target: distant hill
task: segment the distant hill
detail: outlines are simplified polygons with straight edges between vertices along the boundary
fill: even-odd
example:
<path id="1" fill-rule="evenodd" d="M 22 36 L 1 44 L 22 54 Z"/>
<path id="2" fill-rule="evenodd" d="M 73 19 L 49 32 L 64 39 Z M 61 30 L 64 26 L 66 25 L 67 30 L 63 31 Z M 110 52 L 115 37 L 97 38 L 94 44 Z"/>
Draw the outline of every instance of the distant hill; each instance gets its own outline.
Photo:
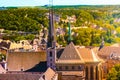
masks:
<path id="1" fill-rule="evenodd" d="M 89 46 L 93 45 L 97 46 L 100 44 L 102 36 L 107 44 L 111 44 L 116 42 L 120 42 L 120 5 L 56 5 L 52 7 L 56 10 L 54 10 L 55 17 L 60 20 L 57 22 L 55 21 L 54 23 L 56 28 L 62 27 L 61 28 L 61 29 L 65 29 L 65 35 L 60 35 L 57 40 L 60 45 L 65 45 L 67 43 L 68 37 L 66 29 L 68 26 L 67 21 L 70 20 L 71 20 L 71 26 L 77 28 L 77 30 L 73 30 L 74 34 L 75 33 L 73 37 L 73 42 L 77 45 L 82 45 Z M 48 28 L 49 26 L 49 21 L 48 16 L 49 9 L 48 11 L 49 6 L 47 5 L 43 5 L 45 6 L 28 6 L 10 7 L 1 7 L 0 14 L 0 27 L 1 29 L 5 29 L 7 31 L 5 31 L 8 35 L 3 38 L 5 39 L 7 38 L 8 40 L 8 36 L 9 34 L 10 35 L 14 35 L 12 37 L 10 36 L 10 39 L 15 41 L 26 38 L 31 38 L 31 35 L 27 37 L 21 36 L 23 37 L 17 37 L 17 38 L 15 37 L 20 35 L 14 34 L 9 32 L 14 31 L 33 32 L 39 33 L 38 32 L 44 28 Z M 78 27 L 79 28 L 81 29 L 78 30 Z M 64 44 L 63 43 L 64 40 Z"/>
<path id="2" fill-rule="evenodd" d="M 56 9 L 67 8 L 76 8 L 74 9 L 81 8 L 97 8 L 110 7 L 115 7 L 120 8 L 120 5 L 55 5 L 52 7 Z M 10 9 L 23 8 L 37 8 L 48 9 L 49 7 L 49 5 L 45 5 L 43 6 L 16 6 L 4 7 L 0 7 L 0 10 Z"/>
<path id="3" fill-rule="evenodd" d="M 12 9 L 17 9 L 19 7 L 0 7 L 0 10 Z"/>
<path id="4" fill-rule="evenodd" d="M 120 5 L 54 5 L 53 8 L 56 9 L 66 9 L 70 8 L 75 9 L 82 9 L 80 8 L 85 9 L 91 9 L 104 8 L 110 8 L 114 9 L 112 8 L 116 9 L 120 8 Z M 12 9 L 21 8 L 34 8 L 47 9 L 49 8 L 49 5 L 45 5 L 43 6 L 16 6 L 4 7 L 0 7 L 0 10 Z"/>

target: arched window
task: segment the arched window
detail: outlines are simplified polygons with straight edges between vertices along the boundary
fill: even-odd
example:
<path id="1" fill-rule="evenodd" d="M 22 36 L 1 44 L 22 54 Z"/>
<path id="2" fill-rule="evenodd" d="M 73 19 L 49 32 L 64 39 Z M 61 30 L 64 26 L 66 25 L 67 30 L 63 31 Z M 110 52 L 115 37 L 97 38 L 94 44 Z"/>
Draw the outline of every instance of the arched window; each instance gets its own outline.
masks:
<path id="1" fill-rule="evenodd" d="M 59 66 L 59 70 L 62 70 L 62 66 Z"/>
<path id="2" fill-rule="evenodd" d="M 20 70 L 23 71 L 23 69 Z"/>
<path id="3" fill-rule="evenodd" d="M 50 57 L 52 57 L 52 51 L 50 51 Z"/>
<path id="4" fill-rule="evenodd" d="M 68 70 L 68 66 L 65 66 L 65 69 Z"/>
<path id="5" fill-rule="evenodd" d="M 80 64 L 78 67 L 78 71 L 79 69 L 81 72 L 82 69 Z"/>
<path id="6" fill-rule="evenodd" d="M 86 73 L 86 80 L 88 80 L 88 67 L 86 65 L 85 73 L 86 71 L 85 75 Z"/>
<path id="7" fill-rule="evenodd" d="M 90 79 L 93 80 L 93 74 L 94 76 L 93 70 L 93 66 L 91 66 L 90 69 Z"/>
<path id="8" fill-rule="evenodd" d="M 72 68 L 73 71 L 75 69 L 73 65 Z"/>
<path id="9" fill-rule="evenodd" d="M 50 66 L 52 66 L 52 63 L 50 63 Z"/>

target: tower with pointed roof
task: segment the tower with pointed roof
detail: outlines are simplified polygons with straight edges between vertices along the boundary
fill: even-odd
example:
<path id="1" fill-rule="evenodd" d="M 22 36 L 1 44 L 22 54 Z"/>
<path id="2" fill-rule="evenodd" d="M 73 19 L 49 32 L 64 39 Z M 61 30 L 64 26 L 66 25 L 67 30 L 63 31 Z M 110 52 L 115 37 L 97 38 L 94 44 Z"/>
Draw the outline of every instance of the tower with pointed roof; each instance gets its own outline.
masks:
<path id="1" fill-rule="evenodd" d="M 55 70 L 55 66 L 56 56 L 56 47 L 55 34 L 54 24 L 53 15 L 53 5 L 52 7 L 53 2 L 54 1 L 50 0 L 49 11 L 49 26 L 48 30 L 49 30 L 48 36 L 47 47 L 47 66 L 50 67 Z"/>
<path id="2" fill-rule="evenodd" d="M 47 47 L 53 47 L 51 48 L 55 47 L 54 42 L 55 44 L 55 31 L 54 26 L 53 13 L 53 8 L 51 4 L 52 4 L 51 0 L 50 1 L 51 3 L 49 9 L 49 26 L 48 31 L 49 29 L 48 38 Z"/>
<path id="3" fill-rule="evenodd" d="M 71 33 L 71 29 L 70 22 L 68 22 L 68 36 L 69 34 L 68 40 L 68 42 L 69 44 L 72 40 Z"/>
<path id="4" fill-rule="evenodd" d="M 50 7 L 49 12 L 49 32 L 47 46 L 47 66 L 50 67 L 55 70 L 61 73 L 63 74 L 61 75 L 67 76 L 69 80 L 72 80 L 68 77 L 73 76 L 77 76 L 77 80 L 79 79 L 80 80 L 102 80 L 101 77 L 100 71 L 99 69 L 99 65 L 97 65 L 101 62 L 100 61 L 96 54 L 93 50 L 89 48 L 85 48 L 85 47 L 83 48 L 79 46 L 75 46 L 72 41 L 71 33 L 71 29 L 69 21 L 68 24 L 68 34 L 69 36 L 68 41 L 68 45 L 65 47 L 56 48 L 55 41 L 56 43 L 55 38 L 55 31 L 54 26 L 53 13 L 53 9 L 54 8 Z"/>

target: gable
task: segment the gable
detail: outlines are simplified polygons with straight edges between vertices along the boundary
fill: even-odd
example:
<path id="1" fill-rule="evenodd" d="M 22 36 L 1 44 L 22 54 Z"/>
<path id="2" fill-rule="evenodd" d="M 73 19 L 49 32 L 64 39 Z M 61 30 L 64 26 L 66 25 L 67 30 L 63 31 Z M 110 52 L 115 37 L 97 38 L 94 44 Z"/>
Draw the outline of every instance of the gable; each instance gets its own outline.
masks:
<path id="1" fill-rule="evenodd" d="M 81 60 L 81 58 L 78 51 L 77 50 L 72 42 L 67 46 L 66 46 L 64 50 L 59 58 L 59 60 Z"/>

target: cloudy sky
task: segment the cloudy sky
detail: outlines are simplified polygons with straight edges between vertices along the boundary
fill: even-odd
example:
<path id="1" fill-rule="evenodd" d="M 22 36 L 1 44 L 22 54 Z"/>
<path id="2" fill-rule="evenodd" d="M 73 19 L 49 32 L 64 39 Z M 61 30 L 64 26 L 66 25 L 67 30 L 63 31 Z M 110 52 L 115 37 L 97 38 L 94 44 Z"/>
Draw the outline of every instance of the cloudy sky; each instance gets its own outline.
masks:
<path id="1" fill-rule="evenodd" d="M 120 5 L 120 0 L 53 0 L 53 4 L 56 5 L 110 5 L 108 4 L 113 5 Z M 11 6 L 37 6 L 49 4 L 49 0 L 0 0 L 0 4 L 1 8 L 3 5 L 4 7 Z"/>

